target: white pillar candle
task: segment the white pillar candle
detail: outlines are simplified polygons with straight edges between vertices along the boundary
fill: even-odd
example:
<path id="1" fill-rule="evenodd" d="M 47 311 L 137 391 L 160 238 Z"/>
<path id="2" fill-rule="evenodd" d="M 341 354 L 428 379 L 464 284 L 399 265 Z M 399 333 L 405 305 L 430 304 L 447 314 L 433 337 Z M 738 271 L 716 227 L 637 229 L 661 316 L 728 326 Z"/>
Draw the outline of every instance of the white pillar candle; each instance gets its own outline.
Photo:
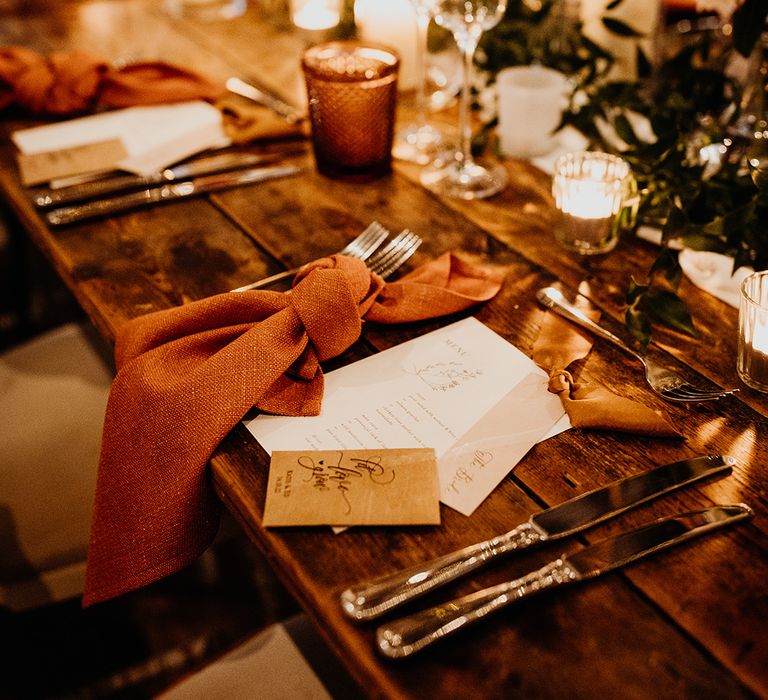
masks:
<path id="1" fill-rule="evenodd" d="M 291 10 L 292 20 L 295 26 L 307 30 L 326 30 L 339 25 L 341 8 L 339 0 L 291 0 Z"/>
<path id="2" fill-rule="evenodd" d="M 416 55 L 418 42 L 418 36 L 415 9 L 409 0 L 355 0 L 355 20 L 360 38 L 366 40 L 383 44 L 395 49 L 400 56 L 399 87 L 402 91 L 415 88 L 418 80 Z"/>

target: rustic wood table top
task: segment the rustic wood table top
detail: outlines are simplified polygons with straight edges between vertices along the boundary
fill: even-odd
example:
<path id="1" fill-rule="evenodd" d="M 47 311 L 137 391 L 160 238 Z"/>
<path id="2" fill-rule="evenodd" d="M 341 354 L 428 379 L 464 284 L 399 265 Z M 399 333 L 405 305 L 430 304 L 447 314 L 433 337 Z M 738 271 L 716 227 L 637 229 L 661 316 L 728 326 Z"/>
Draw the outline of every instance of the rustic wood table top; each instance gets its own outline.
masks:
<path id="1" fill-rule="evenodd" d="M 355 528 L 334 536 L 328 528 L 265 529 L 261 523 L 267 476 L 267 454 L 242 426 L 227 436 L 210 463 L 217 491 L 361 686 L 373 697 L 693 698 L 768 697 L 768 397 L 741 385 L 735 371 L 737 311 L 684 281 L 680 290 L 694 310 L 701 337 L 696 340 L 660 329 L 651 352 L 669 366 L 742 391 L 720 402 L 695 405 L 667 404 L 647 389 L 638 364 L 607 343 L 597 342 L 580 370 L 617 392 L 664 412 L 685 436 L 684 440 L 649 439 L 613 432 L 571 429 L 536 446 L 469 519 L 443 506 L 440 527 Z M 408 265 L 409 269 L 448 250 L 502 267 L 507 277 L 498 297 L 476 310 L 477 318 L 529 355 L 544 313 L 534 298 L 535 290 L 557 279 L 588 296 L 603 311 L 603 323 L 621 336 L 624 295 L 630 274 L 643 274 L 656 255 L 652 245 L 626 237 L 610 255 L 586 265 L 564 254 L 552 241 L 553 210 L 548 176 L 524 161 L 509 161 L 510 186 L 501 194 L 484 202 L 442 201 L 418 185 L 418 167 L 397 162 L 393 174 L 363 185 L 330 180 L 316 173 L 309 152 L 292 159 L 306 168 L 301 175 L 57 229 L 48 228 L 20 183 L 9 132 L 36 122 L 9 111 L 2 118 L 0 193 L 19 224 L 49 259 L 104 337 L 112 342 L 119 326 L 132 317 L 225 291 L 338 249 L 375 218 L 394 231 L 407 226 L 423 235 L 425 242 Z M 505 532 L 538 510 L 649 467 L 700 454 L 732 454 L 739 463 L 731 475 L 671 494 L 576 537 L 504 560 L 446 589 L 455 596 L 525 574 L 562 553 L 657 517 L 716 504 L 745 502 L 756 511 L 752 521 L 655 556 L 589 583 L 543 595 L 507 610 L 402 662 L 385 661 L 374 651 L 374 624 L 353 625 L 341 613 L 338 593 L 349 585 Z M 273 3 L 252 1 L 246 16 L 227 22 L 205 24 L 166 18 L 155 0 L 28 0 L 0 4 L 0 42 L 46 51 L 81 47 L 108 60 L 156 58 L 193 67 L 215 78 L 253 74 L 288 98 L 301 97 L 298 56 L 308 38 L 294 34 Z M 337 366 L 440 327 L 445 320 L 380 329 L 367 328 L 362 339 L 332 366 Z M 445 599 L 445 591 L 425 599 L 432 603 Z"/>

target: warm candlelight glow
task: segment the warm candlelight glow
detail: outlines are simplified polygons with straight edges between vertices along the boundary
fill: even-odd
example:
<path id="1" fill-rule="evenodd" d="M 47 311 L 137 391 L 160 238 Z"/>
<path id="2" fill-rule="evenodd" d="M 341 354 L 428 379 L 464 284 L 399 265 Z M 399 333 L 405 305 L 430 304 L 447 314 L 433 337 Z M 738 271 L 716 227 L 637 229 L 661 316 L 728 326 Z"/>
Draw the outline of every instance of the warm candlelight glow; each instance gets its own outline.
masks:
<path id="1" fill-rule="evenodd" d="M 768 392 L 768 272 L 757 272 L 745 278 L 741 286 L 737 367 L 740 378 L 749 386 L 760 391 Z"/>
<path id="2" fill-rule="evenodd" d="M 764 355 L 768 355 L 768 314 L 763 313 L 756 318 L 752 339 L 752 346 L 754 350 L 763 353 Z"/>
<path id="3" fill-rule="evenodd" d="M 292 19 L 295 26 L 306 30 L 325 30 L 337 26 L 340 20 L 340 10 L 338 0 L 292 0 Z"/>
<path id="4" fill-rule="evenodd" d="M 615 190 L 612 183 L 578 180 L 571 182 L 562 196 L 558 206 L 565 213 L 583 218 L 601 219 L 611 216 L 618 212 L 621 202 L 621 198 Z"/>
<path id="5" fill-rule="evenodd" d="M 567 249 L 586 255 L 605 253 L 614 247 L 618 238 L 616 219 L 624 204 L 631 176 L 628 164 L 620 158 L 599 152 L 567 153 L 556 162 L 552 188 L 557 208 L 562 213 L 555 232 L 556 239 Z"/>

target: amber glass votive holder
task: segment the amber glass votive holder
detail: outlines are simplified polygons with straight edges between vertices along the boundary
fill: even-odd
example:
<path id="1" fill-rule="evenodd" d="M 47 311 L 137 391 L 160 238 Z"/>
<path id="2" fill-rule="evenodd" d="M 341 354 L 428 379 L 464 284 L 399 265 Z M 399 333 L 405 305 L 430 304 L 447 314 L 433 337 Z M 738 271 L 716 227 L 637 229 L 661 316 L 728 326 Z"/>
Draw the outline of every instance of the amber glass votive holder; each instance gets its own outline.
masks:
<path id="1" fill-rule="evenodd" d="M 747 385 L 762 392 L 768 392 L 768 272 L 757 272 L 744 279 L 740 288 L 739 329 L 737 352 L 737 371 L 740 378 Z"/>
<path id="2" fill-rule="evenodd" d="M 565 153 L 556 162 L 553 177 L 552 190 L 558 212 L 555 228 L 555 239 L 568 251 L 586 256 L 604 254 L 612 250 L 618 242 L 621 228 L 622 215 L 631 198 L 635 182 L 628 163 L 619 157 L 600 152 Z"/>
<path id="3" fill-rule="evenodd" d="M 396 107 L 399 58 L 393 50 L 381 45 L 351 41 L 333 41 L 309 47 L 301 59 L 306 83 L 313 150 L 318 171 L 330 177 L 354 181 L 368 181 L 391 171 L 392 148 Z"/>

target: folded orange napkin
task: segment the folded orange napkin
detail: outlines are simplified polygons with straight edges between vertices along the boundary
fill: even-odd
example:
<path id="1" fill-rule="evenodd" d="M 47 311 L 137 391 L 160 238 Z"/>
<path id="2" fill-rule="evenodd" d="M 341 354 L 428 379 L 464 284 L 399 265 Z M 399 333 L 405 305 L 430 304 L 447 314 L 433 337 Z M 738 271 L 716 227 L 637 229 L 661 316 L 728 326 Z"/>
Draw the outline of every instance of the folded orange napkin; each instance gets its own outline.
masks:
<path id="1" fill-rule="evenodd" d="M 110 107 L 122 107 L 199 99 L 214 100 L 225 94 L 225 87 L 191 71 L 163 62 L 137 62 L 121 68 L 115 68 L 84 51 L 55 52 L 46 57 L 24 47 L 13 46 L 0 48 L 0 109 L 16 104 L 31 113 L 64 115 L 89 110 L 97 106 Z"/>
<path id="2" fill-rule="evenodd" d="M 447 254 L 389 285 L 358 260 L 339 255 L 317 261 L 299 275 L 290 294 L 266 291 L 224 294 L 137 318 L 126 325 L 118 337 L 116 351 L 118 373 L 113 384 L 106 413 L 83 602 L 86 606 L 121 594 L 172 573 L 193 561 L 210 543 L 218 527 L 219 503 L 209 483 L 205 465 L 218 444 L 252 407 L 284 415 L 316 415 L 320 411 L 324 379 L 319 363 L 342 353 L 360 337 L 363 322 L 400 323 L 452 314 L 493 297 L 501 287 L 501 276 Z"/>
<path id="3" fill-rule="evenodd" d="M 587 332 L 547 310 L 533 350 L 533 358 L 536 363 L 550 373 L 549 391 L 558 394 L 569 417 L 572 426 L 581 428 L 606 429 L 659 437 L 681 437 L 680 433 L 671 425 L 661 413 L 627 398 L 618 396 L 603 386 L 596 383 L 577 383 L 566 369 L 573 362 L 586 356 L 592 348 L 592 340 Z M 577 306 L 595 321 L 599 318 L 599 313 L 588 304 L 582 297 L 578 297 Z"/>

